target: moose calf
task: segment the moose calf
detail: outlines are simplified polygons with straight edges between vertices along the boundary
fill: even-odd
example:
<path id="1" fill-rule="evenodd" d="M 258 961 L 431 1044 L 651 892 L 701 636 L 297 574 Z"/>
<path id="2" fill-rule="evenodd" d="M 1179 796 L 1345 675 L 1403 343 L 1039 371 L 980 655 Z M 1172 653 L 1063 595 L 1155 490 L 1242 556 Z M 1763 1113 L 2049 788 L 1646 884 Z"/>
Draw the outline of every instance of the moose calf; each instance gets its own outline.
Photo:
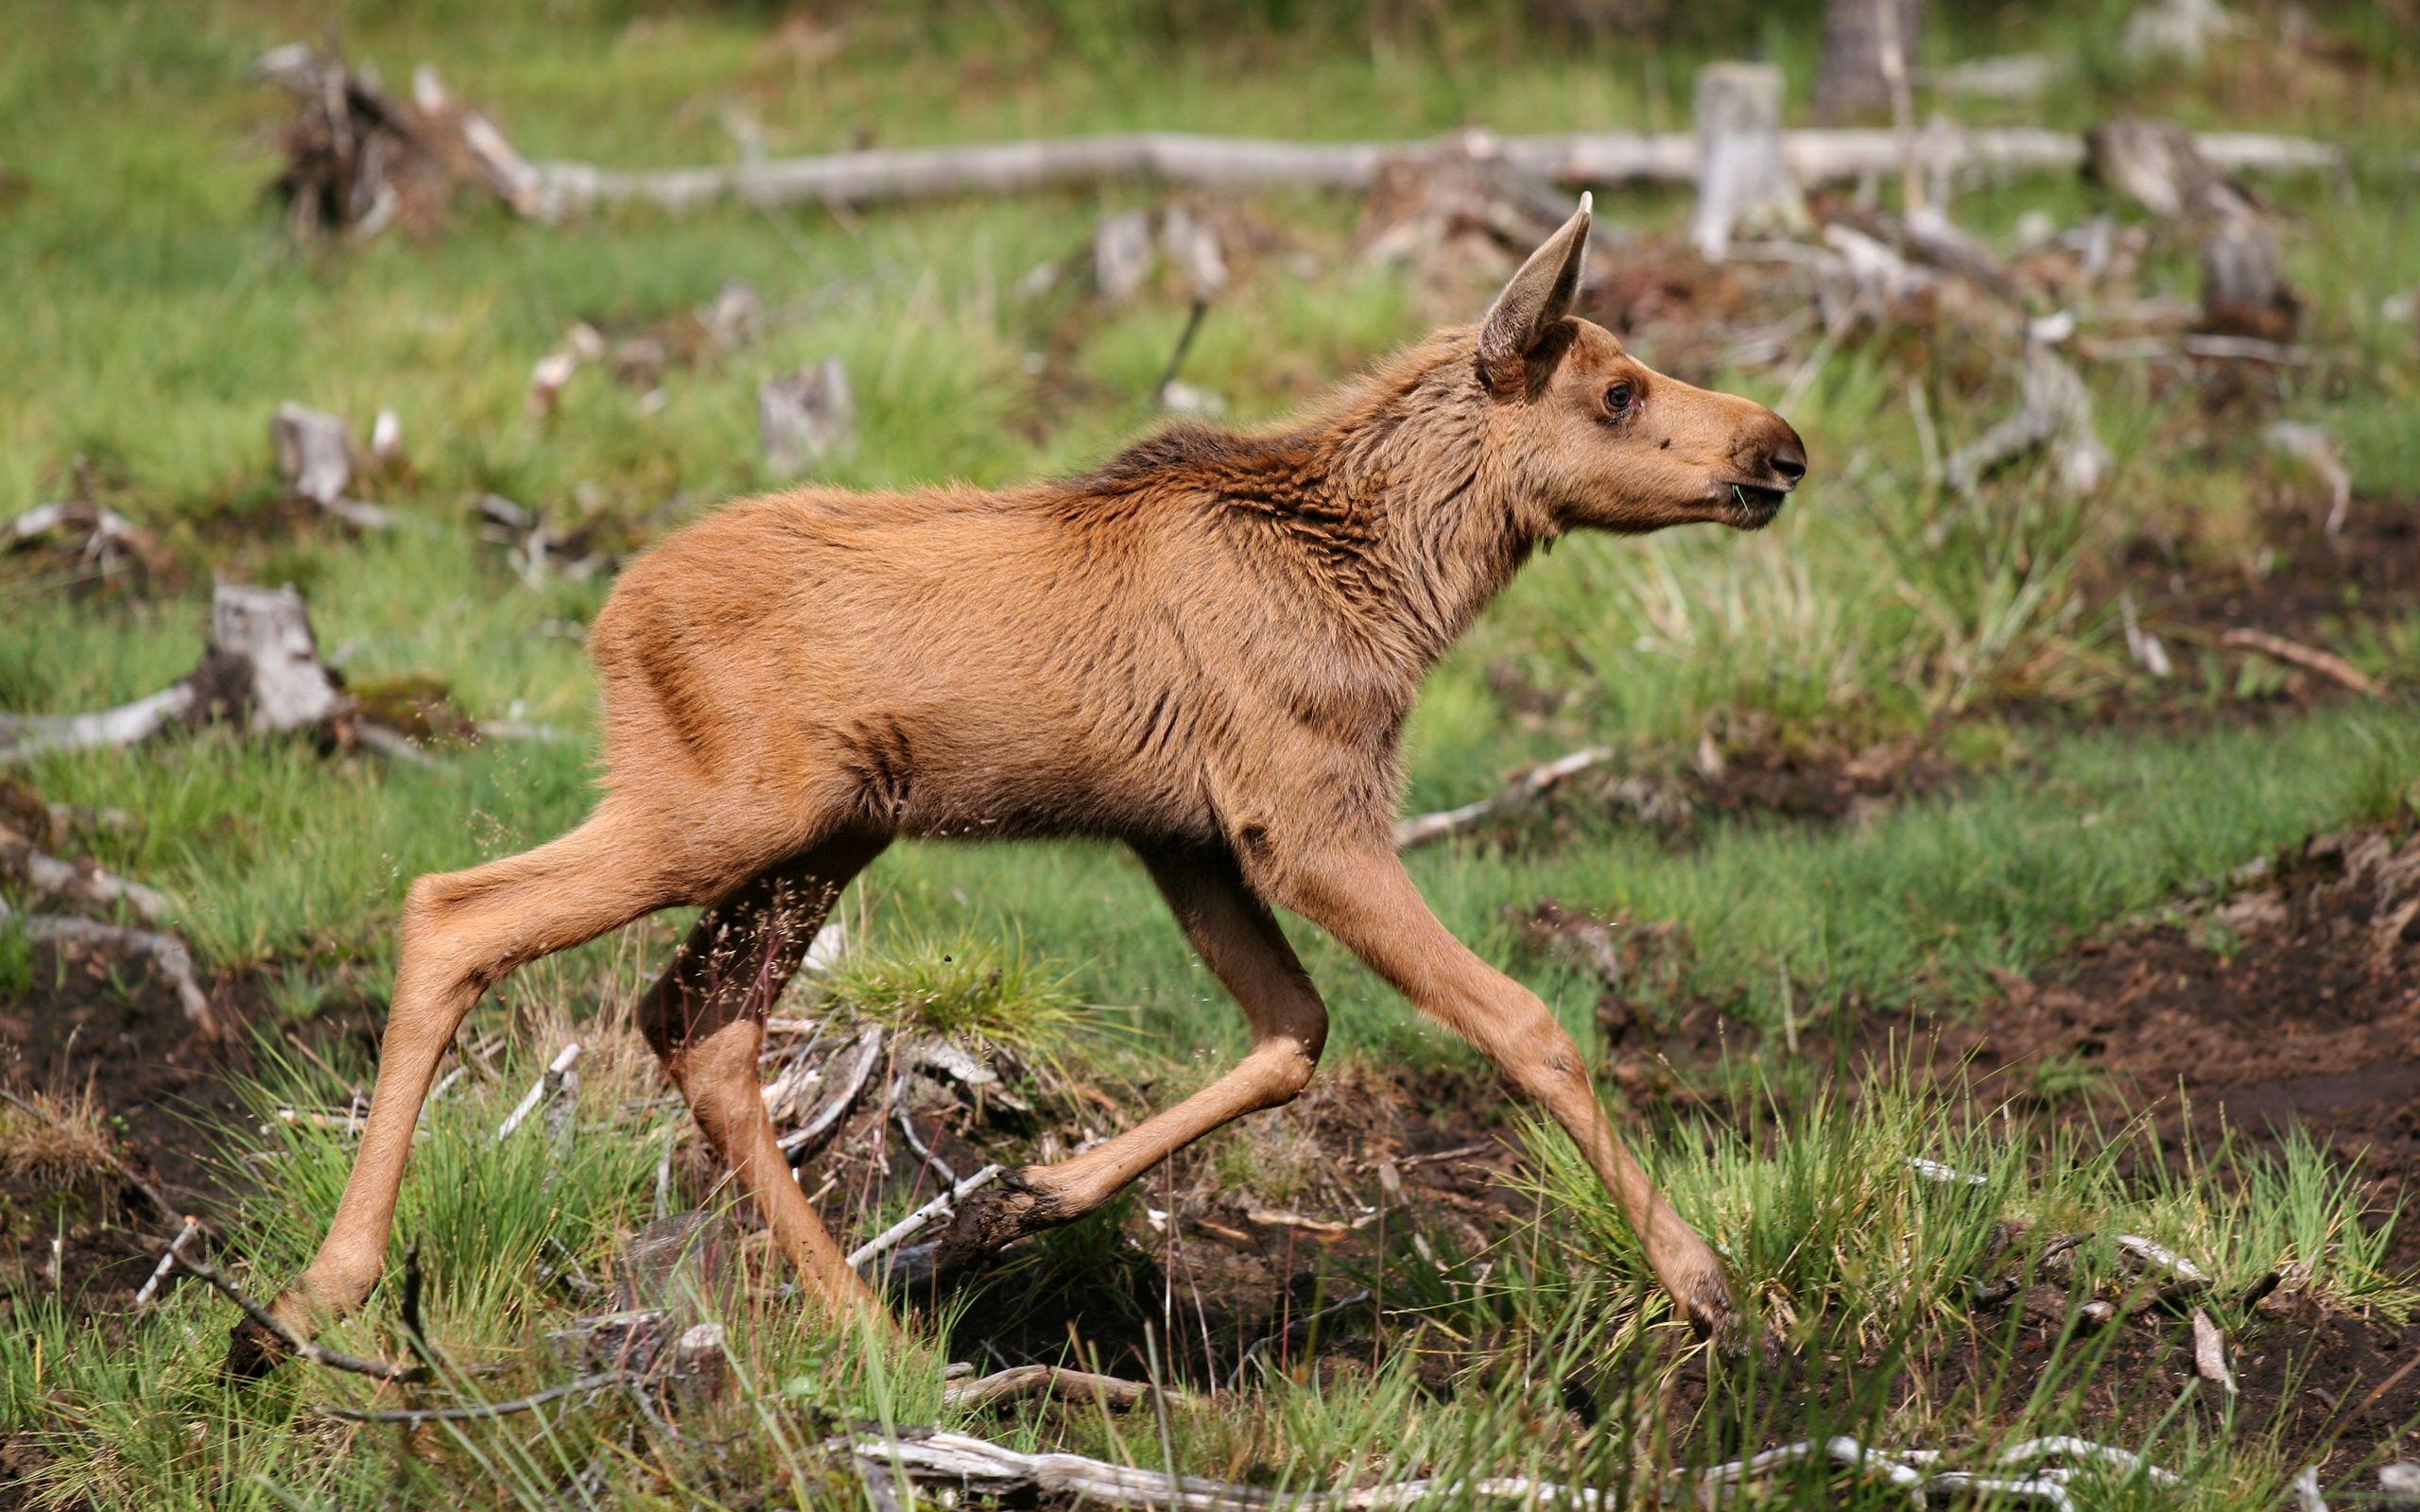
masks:
<path id="1" fill-rule="evenodd" d="M 811 488 L 744 501 L 675 533 L 627 571 L 590 637 L 604 689 L 609 777 L 592 817 L 550 845 L 411 886 L 383 1060 L 355 1164 L 322 1247 L 273 1308 L 296 1331 L 359 1306 L 380 1275 L 406 1154 L 434 1068 L 475 1000 L 511 969 L 672 905 L 704 905 L 693 934 L 636 1009 L 644 1033 L 814 1296 L 834 1312 L 878 1307 L 792 1178 L 758 1093 L 762 1022 L 840 890 L 895 837 L 1103 836 L 1133 848 L 1197 950 L 1250 1020 L 1253 1048 L 1224 1077 L 1105 1143 L 970 1197 L 943 1244 L 959 1258 L 1088 1212 L 1170 1153 L 1241 1115 L 1286 1103 L 1311 1078 L 1325 1035 L 1324 1006 L 1270 911 L 1282 906 L 1329 932 L 1422 1010 L 1474 1043 L 1570 1134 L 1638 1232 L 1658 1280 L 1702 1330 L 1730 1332 L 1735 1310 L 1722 1264 L 1654 1188 L 1602 1111 L 1574 1042 L 1537 997 L 1478 958 L 1433 917 L 1392 849 L 1402 729 L 1426 674 L 1538 547 L 1575 528 L 1636 534 L 1693 522 L 1763 527 L 1806 469 L 1800 437 L 1772 411 L 1650 371 L 1602 328 L 1572 316 L 1591 215 L 1587 200 L 1514 274 L 1478 326 L 1443 329 L 1342 391 L 1308 422 L 1257 436 L 1175 427 L 1075 479 L 994 491 L 959 486 L 877 496 Z M 260 1369 L 275 1341 L 239 1326 L 230 1366 Z"/>

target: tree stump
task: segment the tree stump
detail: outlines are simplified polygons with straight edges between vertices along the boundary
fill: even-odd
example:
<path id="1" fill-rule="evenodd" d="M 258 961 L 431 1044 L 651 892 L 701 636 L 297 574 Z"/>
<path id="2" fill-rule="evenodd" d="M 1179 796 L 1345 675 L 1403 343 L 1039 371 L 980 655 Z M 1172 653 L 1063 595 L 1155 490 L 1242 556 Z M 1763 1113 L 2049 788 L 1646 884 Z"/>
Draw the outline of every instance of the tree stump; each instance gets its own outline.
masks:
<path id="1" fill-rule="evenodd" d="M 821 365 L 766 380 L 759 392 L 761 439 L 767 471 L 776 477 L 796 477 L 813 464 L 847 451 L 854 443 L 856 410 L 846 369 L 837 356 L 827 356 Z"/>
<path id="2" fill-rule="evenodd" d="M 1816 117 L 1826 122 L 1877 115 L 1891 109 L 1894 93 L 1904 89 L 1916 54 L 1924 15 L 1923 0 L 1827 0 L 1824 17 L 1822 49 L 1812 103 Z"/>
<path id="3" fill-rule="evenodd" d="M 2204 240 L 2201 250 L 2202 331 L 2282 343 L 2292 340 L 2304 301 L 2283 277 L 2275 237 L 2266 227 L 2247 217 L 2230 217 Z"/>
<path id="4" fill-rule="evenodd" d="M 220 583 L 214 593 L 210 638 L 204 656 L 188 680 L 196 695 L 194 718 L 239 723 L 254 732 L 283 732 L 321 727 L 351 708 L 336 676 L 320 660 L 303 599 L 291 586 L 271 589 Z"/>
<path id="5" fill-rule="evenodd" d="M 1734 234 L 1804 231 L 1810 224 L 1801 193 L 1783 158 L 1780 128 L 1784 81 L 1776 65 L 1724 61 L 1703 68 L 1696 84 L 1699 198 L 1691 228 L 1691 241 L 1710 262 L 1723 259 Z"/>
<path id="6" fill-rule="evenodd" d="M 2087 173 L 2098 181 L 2132 198 L 2165 219 L 2213 216 L 2222 219 L 2249 215 L 2254 208 L 2248 197 L 2216 169 L 2204 155 L 2192 133 L 2172 122 L 2121 118 L 2098 125 L 2086 131 Z"/>

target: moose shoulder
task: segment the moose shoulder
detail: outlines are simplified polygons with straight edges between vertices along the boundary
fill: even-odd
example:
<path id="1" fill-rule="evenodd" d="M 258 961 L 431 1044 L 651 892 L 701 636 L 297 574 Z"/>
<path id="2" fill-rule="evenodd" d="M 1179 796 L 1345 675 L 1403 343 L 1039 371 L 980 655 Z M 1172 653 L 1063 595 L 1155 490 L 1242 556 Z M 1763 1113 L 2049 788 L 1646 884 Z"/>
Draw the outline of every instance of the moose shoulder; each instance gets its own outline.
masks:
<path id="1" fill-rule="evenodd" d="M 1771 410 L 1652 373 L 1571 309 L 1585 261 L 1587 203 L 1516 272 L 1479 325 L 1439 331 L 1289 428 L 1253 437 L 1181 426 L 1080 477 L 994 492 L 958 487 L 880 496 L 808 490 L 741 502 L 675 534 L 627 572 L 591 634 L 606 704 L 607 791 L 588 821 L 549 846 L 412 885 L 382 1065 L 355 1166 L 323 1246 L 273 1309 L 298 1331 L 358 1306 L 378 1279 L 412 1129 L 441 1053 L 480 991 L 515 967 L 670 905 L 707 909 L 636 1012 L 653 1048 L 815 1296 L 833 1310 L 878 1306 L 790 1177 L 754 1082 L 763 1017 L 842 888 L 895 836 L 1105 835 L 1134 847 L 1193 943 L 1251 1021 L 1253 1050 L 1220 1080 L 1080 1157 L 1024 1171 L 965 1203 L 934 1258 L 953 1265 L 1095 1208 L 1172 1151 L 1238 1116 L 1289 1100 L 1309 1079 L 1324 1040 L 1325 1009 L 1270 913 L 1282 906 L 1326 929 L 1419 1007 L 1477 1045 L 1572 1136 L 1637 1230 L 1657 1278 L 1701 1328 L 1726 1332 L 1736 1317 L 1721 1264 L 1652 1187 L 1602 1112 L 1573 1042 L 1535 996 L 1477 957 L 1434 919 L 1392 850 L 1400 730 L 1425 675 L 1538 546 L 1574 528 L 1636 533 L 1699 521 L 1754 529 L 1771 522 L 1806 468 L 1800 438 Z M 275 1341 L 239 1326 L 230 1366 L 262 1368 Z"/>

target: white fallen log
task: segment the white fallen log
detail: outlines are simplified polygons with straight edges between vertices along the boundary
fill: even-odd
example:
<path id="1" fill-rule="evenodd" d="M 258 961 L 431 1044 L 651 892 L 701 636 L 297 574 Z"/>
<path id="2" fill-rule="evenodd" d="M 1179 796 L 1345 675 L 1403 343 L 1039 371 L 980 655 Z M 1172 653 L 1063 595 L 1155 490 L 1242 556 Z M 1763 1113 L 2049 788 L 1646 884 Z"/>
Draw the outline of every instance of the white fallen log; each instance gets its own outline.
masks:
<path id="1" fill-rule="evenodd" d="M 1410 816 L 1396 823 L 1393 839 L 1399 851 L 1473 828 L 1500 814 L 1526 804 L 1579 774 L 1615 761 L 1616 753 L 1607 747 L 1588 747 L 1525 770 L 1499 794 L 1449 810 Z"/>
<path id="2" fill-rule="evenodd" d="M 1098 1402 L 1119 1408 L 1132 1407 L 1157 1395 L 1174 1405 L 1187 1400 L 1184 1393 L 1158 1390 L 1145 1383 L 1063 1367 L 1036 1364 L 1008 1368 L 987 1376 L 949 1381 L 943 1387 L 943 1406 L 959 1411 L 978 1411 L 1005 1400 L 1057 1398 Z"/>
<path id="3" fill-rule="evenodd" d="M 1357 192 L 1368 188 L 1388 163 L 1464 147 L 1461 143 L 1375 141 L 1321 143 L 1149 132 L 918 148 L 875 149 L 703 167 L 623 171 L 578 162 L 537 163 L 536 215 L 556 220 L 590 208 L 631 201 L 679 213 L 728 198 L 757 206 L 817 204 L 844 208 L 972 195 L 1004 196 L 1141 180 L 1199 189 L 1236 190 L 1284 184 Z M 1700 153 L 1694 132 L 1600 132 L 1500 138 L 1496 144 L 1509 168 L 1575 188 L 1636 182 L 1694 183 Z M 2070 172 L 2083 165 L 2086 148 L 2081 134 L 2044 128 L 1967 129 L 1945 123 L 1920 133 L 1916 149 L 1927 171 Z M 1906 146 L 1888 129 L 1828 129 L 1782 132 L 1780 151 L 1801 185 L 1848 181 L 1901 168 Z M 2204 157 L 2223 170 L 2270 172 L 2335 171 L 2346 162 L 2342 147 L 2311 139 L 2219 131 L 2198 138 Z"/>

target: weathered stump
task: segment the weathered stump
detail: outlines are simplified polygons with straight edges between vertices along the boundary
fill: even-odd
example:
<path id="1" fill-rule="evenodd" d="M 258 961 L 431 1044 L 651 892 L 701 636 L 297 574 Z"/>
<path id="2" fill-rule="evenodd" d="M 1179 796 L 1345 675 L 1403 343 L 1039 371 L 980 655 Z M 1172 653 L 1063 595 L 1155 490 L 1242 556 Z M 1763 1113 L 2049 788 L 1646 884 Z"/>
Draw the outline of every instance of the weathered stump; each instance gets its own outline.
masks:
<path id="1" fill-rule="evenodd" d="M 1813 92 L 1812 107 L 1819 120 L 1835 121 L 1879 114 L 1892 109 L 1894 95 L 1905 92 L 1924 18 L 1923 0 L 1828 0 L 1824 9 L 1820 63 Z"/>
<path id="2" fill-rule="evenodd" d="M 1696 89 L 1699 198 L 1691 228 L 1691 240 L 1710 262 L 1724 258 L 1734 234 L 1804 231 L 1809 224 L 1801 191 L 1783 158 L 1780 128 L 1784 81 L 1778 68 L 1768 63 L 1726 62 L 1708 65 L 1699 75 Z"/>
<path id="3" fill-rule="evenodd" d="M 856 410 L 847 372 L 838 356 L 827 356 L 820 365 L 767 380 L 759 390 L 760 432 L 767 472 L 778 477 L 794 477 L 826 458 L 844 454 L 854 443 Z"/>

